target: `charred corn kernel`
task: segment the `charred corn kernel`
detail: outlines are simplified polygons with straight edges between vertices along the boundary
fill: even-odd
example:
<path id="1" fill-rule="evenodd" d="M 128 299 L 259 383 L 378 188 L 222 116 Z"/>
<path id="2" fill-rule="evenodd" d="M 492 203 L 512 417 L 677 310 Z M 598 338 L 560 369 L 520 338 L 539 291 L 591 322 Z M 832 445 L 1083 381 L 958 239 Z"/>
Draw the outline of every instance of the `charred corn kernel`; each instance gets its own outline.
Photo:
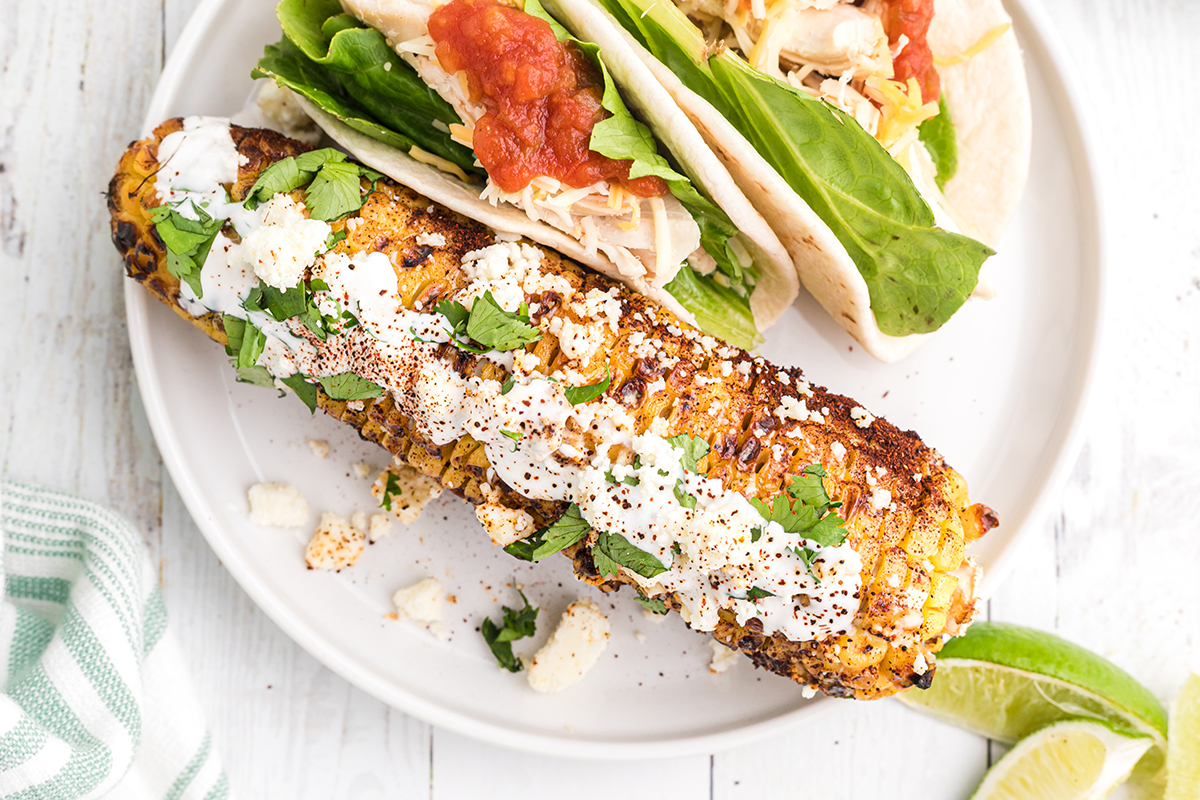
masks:
<path id="1" fill-rule="evenodd" d="M 912 557 L 918 559 L 928 559 L 936 552 L 941 536 L 941 527 L 940 520 L 934 519 L 931 515 L 922 513 L 915 518 L 912 527 L 905 538 L 902 547 Z"/>
<path id="2" fill-rule="evenodd" d="M 947 621 L 947 612 L 935 609 L 929 609 L 925 611 L 924 619 L 920 628 L 920 637 L 925 640 L 938 636 L 946 629 Z"/>
<path id="3" fill-rule="evenodd" d="M 837 655 L 837 659 L 843 666 L 852 670 L 864 670 L 880 662 L 888 654 L 889 646 L 887 640 L 879 636 L 861 630 L 839 638 L 837 642 L 840 648 Z"/>
<path id="4" fill-rule="evenodd" d="M 938 552 L 930 559 L 937 568 L 949 571 L 957 568 L 962 563 L 965 553 L 965 547 L 961 527 L 956 516 L 943 523 L 943 533 Z"/>
<path id="5" fill-rule="evenodd" d="M 943 610 L 949 607 L 953 594 L 958 587 L 958 579 L 943 572 L 935 572 L 930 581 L 929 596 L 925 604 L 925 609 Z"/>
<path id="6" fill-rule="evenodd" d="M 950 573 L 963 570 L 963 543 L 996 526 L 995 516 L 985 506 L 970 506 L 964 481 L 933 451 L 880 418 L 861 427 L 853 416 L 854 402 L 807 383 L 799 370 L 781 368 L 702 336 L 654 304 L 543 249 L 540 269 L 548 287 L 524 298 L 543 337 L 525 348 L 516 370 L 558 374 L 577 387 L 611 378 L 606 397 L 628 413 L 634 431 L 667 437 L 685 433 L 702 438 L 710 446 L 698 469 L 727 488 L 764 501 L 773 500 L 803 467 L 819 462 L 828 472 L 825 491 L 842 502 L 846 539 L 862 560 L 861 589 L 847 591 L 847 607 L 857 609 L 852 633 L 804 643 L 764 634 L 754 618 L 739 626 L 735 615 L 723 608 L 714 634 L 773 671 L 841 697 L 873 698 L 903 690 L 925 676 L 945 633 L 959 632 L 974 615 L 973 583 L 960 591 Z M 383 179 L 372 187 L 361 210 L 334 227 L 349 233 L 335 248 L 346 255 L 383 251 L 395 267 L 402 307 L 428 311 L 469 284 L 462 262 L 467 253 L 493 244 L 496 234 Z M 522 497 L 492 472 L 484 447 L 468 435 L 440 447 L 426 441 L 390 395 L 350 406 L 318 392 L 318 405 L 414 468 L 475 503 L 511 510 L 521 533 L 559 518 L 566 504 Z M 154 181 L 158 141 L 183 125 L 174 119 L 128 150 L 109 188 L 113 236 L 130 276 L 219 343 L 226 339 L 218 314 L 193 317 L 180 306 L 179 281 L 167 270 L 165 250 L 153 231 L 149 210 L 159 204 Z M 229 196 L 241 199 L 269 163 L 303 152 L 301 146 L 271 133 L 234 128 L 233 138 L 244 163 Z M 436 356 L 461 376 L 503 381 L 507 371 L 491 361 L 444 344 Z M 621 308 L 616 332 L 603 321 L 595 331 L 583 331 L 578 299 L 593 290 L 610 293 Z M 625 448 L 603 438 L 602 431 L 566 428 L 563 439 L 578 450 L 620 456 Z M 567 549 L 579 577 L 608 591 L 632 579 L 600 577 L 584 542 Z M 416 246 L 420 233 L 442 233 L 446 247 Z M 556 322 L 573 340 L 550 329 Z"/>

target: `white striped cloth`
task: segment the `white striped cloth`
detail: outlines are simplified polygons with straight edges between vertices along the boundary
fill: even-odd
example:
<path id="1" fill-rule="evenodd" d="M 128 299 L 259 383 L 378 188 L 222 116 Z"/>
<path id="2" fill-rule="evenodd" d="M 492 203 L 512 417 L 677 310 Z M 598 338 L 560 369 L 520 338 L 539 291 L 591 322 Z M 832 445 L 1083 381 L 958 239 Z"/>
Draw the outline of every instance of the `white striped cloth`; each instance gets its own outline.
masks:
<path id="1" fill-rule="evenodd" d="M 12 483 L 0 483 L 0 574 L 4 589 L 0 613 L 0 798 L 7 800 L 71 800 L 107 797 L 117 800 L 218 800 L 230 796 L 228 782 L 211 741 L 179 648 L 167 630 L 167 619 L 156 576 L 140 534 L 126 521 L 104 508 L 71 497 Z"/>

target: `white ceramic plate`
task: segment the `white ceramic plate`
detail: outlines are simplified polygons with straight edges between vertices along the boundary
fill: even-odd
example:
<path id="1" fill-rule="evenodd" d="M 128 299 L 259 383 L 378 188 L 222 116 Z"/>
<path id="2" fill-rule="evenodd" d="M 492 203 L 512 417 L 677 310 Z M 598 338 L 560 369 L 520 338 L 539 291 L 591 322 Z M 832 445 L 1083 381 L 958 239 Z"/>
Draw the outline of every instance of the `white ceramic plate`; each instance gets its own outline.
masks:
<path id="1" fill-rule="evenodd" d="M 339 574 L 306 571 L 301 552 L 307 533 L 255 528 L 246 518 L 245 488 L 264 479 L 299 485 L 316 512 L 372 510 L 368 479 L 356 478 L 351 465 L 364 460 L 376 472 L 388 455 L 326 417 L 311 418 L 299 402 L 234 382 L 223 352 L 130 281 L 126 295 L 131 344 L 143 398 L 160 450 L 183 499 L 219 558 L 266 613 L 308 651 L 359 688 L 423 720 L 496 744 L 571 757 L 640 758 L 711 752 L 816 718 L 833 700 L 803 700 L 795 684 L 742 663 L 723 675 L 709 674 L 707 638 L 688 631 L 678 617 L 652 623 L 625 593 L 608 599 L 574 581 L 566 558 L 526 566 L 491 546 L 466 504 L 447 496 L 431 505 L 417 523 L 370 547 L 353 568 Z M 1102 301 L 1101 214 L 1088 142 L 1057 40 L 1032 0 L 1008 0 L 1026 54 L 1034 108 L 1033 162 L 1024 201 L 996 260 L 998 299 L 969 305 L 933 341 L 903 363 L 883 366 L 861 352 L 811 299 L 804 297 L 768 334 L 763 353 L 777 362 L 801 365 L 811 379 L 857 399 L 900 426 L 918 431 L 969 480 L 973 498 L 995 507 L 1003 524 L 973 550 L 986 572 L 985 593 L 1016 563 L 1020 537 L 1033 529 L 1073 463 L 1079 441 L 1083 405 L 1097 353 Z M 149 109 L 147 129 L 174 115 L 230 115 L 240 108 L 253 87 L 249 74 L 264 45 L 279 38 L 271 0 L 208 0 L 194 15 L 167 64 Z M 506 585 L 516 576 L 543 611 L 538 638 L 515 649 L 532 653 L 571 598 L 595 595 L 614 623 L 610 648 L 584 683 L 557 695 L 538 695 L 519 676 L 500 671 L 475 630 L 482 617 L 517 599 Z M 386 616 L 392 591 L 427 575 L 437 576 L 455 596 L 446 644 Z M 328 439 L 334 452 L 323 461 L 309 453 L 305 437 Z"/>

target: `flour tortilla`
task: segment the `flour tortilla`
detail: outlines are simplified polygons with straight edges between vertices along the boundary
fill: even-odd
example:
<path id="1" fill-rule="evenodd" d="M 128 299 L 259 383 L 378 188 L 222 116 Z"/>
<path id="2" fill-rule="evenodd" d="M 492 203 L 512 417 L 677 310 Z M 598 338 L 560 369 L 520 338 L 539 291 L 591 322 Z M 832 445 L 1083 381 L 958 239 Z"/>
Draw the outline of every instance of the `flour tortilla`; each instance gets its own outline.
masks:
<path id="1" fill-rule="evenodd" d="M 790 255 L 770 225 L 747 197 L 671 97 L 624 41 L 605 26 L 607 42 L 599 42 L 603 59 L 627 103 L 673 155 L 698 188 L 702 189 L 723 209 L 747 243 L 761 274 L 749 302 L 756 326 L 761 332 L 775 322 L 799 294 L 799 283 Z M 502 203 L 495 206 L 479 197 L 483 185 L 466 183 L 430 165 L 411 158 L 407 153 L 371 138 L 346 125 L 298 95 L 305 110 L 329 136 L 364 163 L 457 212 L 497 230 L 525 236 L 630 287 L 665 306 L 688 324 L 697 325 L 695 318 L 664 287 L 652 285 L 643 278 L 622 275 L 615 264 L 601 252 L 589 252 L 580 241 L 543 222 L 532 220 L 517 207 Z"/>
<path id="2" fill-rule="evenodd" d="M 769 221 L 791 255 L 802 284 L 846 332 L 881 362 L 895 362 L 910 354 L 932 334 L 889 336 L 880 331 L 871 308 L 868 288 L 849 255 L 830 229 L 722 114 L 689 88 L 665 65 L 649 53 L 605 10 L 589 4 L 637 55 L 676 100 L 742 188 Z M 958 136 L 959 159 L 957 175 L 945 187 L 945 208 L 965 233 L 994 245 L 1011 217 L 1027 176 L 1031 137 L 1030 100 L 1019 48 L 1011 29 L 983 52 L 963 64 L 938 69 Z M 1011 21 L 998 0 L 935 0 L 935 17 L 930 33 L 931 48 L 938 54 L 961 53 L 997 25 Z M 990 296 L 986 261 L 975 295 Z M 556 0 L 556 5 L 582 3 L 588 0 Z M 936 190 L 925 194 L 936 203 Z M 591 29 L 583 31 L 586 39 L 595 35 Z"/>

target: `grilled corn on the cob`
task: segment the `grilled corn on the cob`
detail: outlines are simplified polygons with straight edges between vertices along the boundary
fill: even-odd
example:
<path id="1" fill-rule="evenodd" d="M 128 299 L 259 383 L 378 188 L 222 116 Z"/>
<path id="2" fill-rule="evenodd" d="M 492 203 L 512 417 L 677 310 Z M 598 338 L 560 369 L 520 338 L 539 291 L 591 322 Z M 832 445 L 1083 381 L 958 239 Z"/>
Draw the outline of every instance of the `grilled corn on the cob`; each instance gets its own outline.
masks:
<path id="1" fill-rule="evenodd" d="M 347 364 L 359 378 L 391 389 L 375 397 L 354 397 L 325 383 L 316 388 L 317 405 L 476 505 L 478 513 L 495 541 L 520 542 L 547 525 L 582 512 L 593 527 L 565 547 L 579 577 L 607 591 L 628 583 L 762 666 L 829 695 L 867 699 L 930 683 L 935 652 L 970 622 L 975 610 L 976 571 L 963 548 L 997 523 L 987 506 L 970 504 L 965 482 L 914 434 L 873 417 L 851 400 L 807 383 L 797 368 L 780 368 L 686 328 L 667 311 L 551 252 L 525 246 L 509 249 L 532 261 L 519 299 L 538 338 L 508 352 L 468 352 L 480 343 L 453 335 L 436 338 L 412 326 L 410 338 L 366 333 L 367 300 L 358 305 L 342 287 L 359 278 L 319 266 L 336 262 L 352 270 L 376 252 L 388 257 L 397 282 L 392 310 L 407 324 L 477 290 L 497 234 L 383 178 L 361 187 L 362 208 L 329 222 L 328 254 L 304 270 L 308 281 L 329 279 L 342 308 L 358 307 L 364 323 L 353 329 L 336 324 L 323 337 L 291 318 L 283 335 L 294 338 L 310 376 L 340 374 Z M 228 317 L 206 310 L 168 264 L 168 249 L 152 218 L 171 186 L 158 172 L 184 160 L 174 137 L 170 157 L 160 158 L 160 144 L 185 127 L 181 120 L 169 120 L 151 138 L 130 145 L 109 187 L 113 238 L 130 276 L 212 338 L 226 344 Z M 223 155 L 231 172 L 222 186 L 235 204 L 248 197 L 262 171 L 309 148 L 270 131 L 228 127 Z M 641 515 L 657 462 L 674 487 L 670 519 Z M 816 521 L 842 515 L 845 544 L 804 533 Z M 536 453 L 522 477 L 497 442 L 496 432 L 513 440 L 513 450 Z M 562 409 L 560 425 L 510 409 L 516 401 Z M 512 431 L 470 404 L 471 397 L 508 410 Z M 430 376 L 449 375 L 462 395 L 432 393 Z M 219 243 L 229 252 L 241 241 L 236 224 L 225 223 Z M 588 387 L 597 398 L 565 402 L 563 386 Z M 638 519 L 670 540 L 656 543 L 635 531 Z M 747 497 L 759 501 L 755 527 L 746 527 Z M 796 476 L 822 476 L 791 496 Z M 204 303 L 229 288 L 206 284 Z M 607 480 L 583 486 L 601 463 Z M 283 204 L 306 198 L 298 187 Z"/>

